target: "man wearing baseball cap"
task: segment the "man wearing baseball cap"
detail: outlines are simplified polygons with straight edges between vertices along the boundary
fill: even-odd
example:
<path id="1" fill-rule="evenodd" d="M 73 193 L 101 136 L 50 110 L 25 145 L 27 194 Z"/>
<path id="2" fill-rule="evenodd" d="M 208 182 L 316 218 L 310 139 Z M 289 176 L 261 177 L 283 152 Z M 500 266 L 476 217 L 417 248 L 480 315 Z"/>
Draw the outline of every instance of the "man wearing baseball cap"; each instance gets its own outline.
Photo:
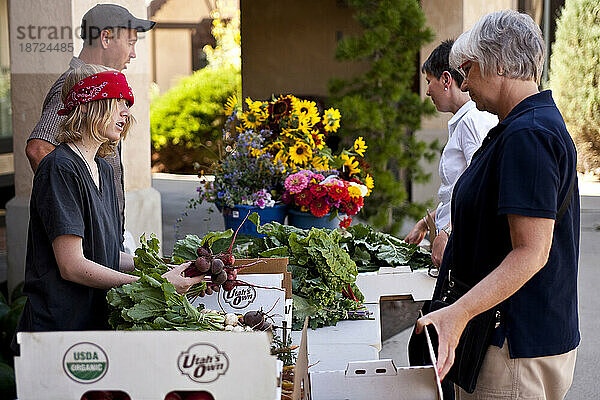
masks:
<path id="1" fill-rule="evenodd" d="M 90 42 L 99 37 L 102 31 L 117 27 L 122 28 L 132 29 L 138 32 L 146 32 L 153 28 L 155 22 L 148 20 L 136 18 L 125 8 L 121 6 L 113 4 L 98 4 L 86 12 L 82 19 L 81 30 L 81 38 Z"/>
<path id="2" fill-rule="evenodd" d="M 69 69 L 62 74 L 50 89 L 44 101 L 40 119 L 30 135 L 26 147 L 26 155 L 35 174 L 39 162 L 57 146 L 56 136 L 58 132 L 58 126 L 65 116 L 59 116 L 58 112 L 62 107 L 61 90 L 67 73 L 73 69 L 88 64 L 99 64 L 120 71 L 125 70 L 131 58 L 136 58 L 135 48 L 138 32 L 146 32 L 154 27 L 155 22 L 134 17 L 125 7 L 113 4 L 97 4 L 83 15 L 81 26 L 81 36 L 84 41 L 83 47 L 78 57 L 73 57 L 69 65 Z M 125 202 L 121 159 L 120 154 L 120 143 L 114 155 L 105 156 L 105 160 L 113 167 L 116 191 L 121 219 L 124 228 L 124 208 Z"/>

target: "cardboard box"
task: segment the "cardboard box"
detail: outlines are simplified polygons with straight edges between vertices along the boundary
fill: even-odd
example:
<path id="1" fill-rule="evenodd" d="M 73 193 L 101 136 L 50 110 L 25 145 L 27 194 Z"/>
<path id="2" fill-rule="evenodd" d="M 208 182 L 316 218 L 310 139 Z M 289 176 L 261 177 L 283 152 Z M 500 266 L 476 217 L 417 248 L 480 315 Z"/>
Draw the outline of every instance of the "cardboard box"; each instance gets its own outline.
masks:
<path id="1" fill-rule="evenodd" d="M 442 400 L 442 395 L 436 384 L 435 368 L 431 366 L 421 367 L 406 367 L 396 368 L 392 360 L 374 360 L 372 361 L 350 362 L 345 370 L 337 371 L 319 371 L 310 373 L 310 381 L 312 393 L 312 400 L 362 400 L 367 399 L 390 400 Z"/>
<path id="2" fill-rule="evenodd" d="M 345 370 L 310 372 L 310 381 L 312 400 L 358 400 L 367 399 L 390 400 L 444 400 L 439 376 L 435 367 L 436 359 L 427 329 L 425 331 L 432 364 L 428 366 L 416 367 L 405 367 L 397 368 L 391 359 L 349 362 Z"/>
<path id="3" fill-rule="evenodd" d="M 294 386 L 292 396 L 292 400 L 311 400 L 311 393 L 309 373 L 308 368 L 309 369 L 307 347 L 307 333 L 309 318 L 306 317 L 303 325 L 303 329 L 301 332 L 301 338 L 296 361 L 294 379 Z"/>
<path id="4" fill-rule="evenodd" d="M 287 257 L 285 258 L 269 258 L 247 259 L 237 259 L 234 264 L 236 266 L 251 264 L 255 264 L 253 265 L 239 270 L 239 274 L 283 274 L 283 283 L 282 287 L 286 289 L 286 298 L 291 299 L 292 297 L 292 278 L 291 273 L 287 271 L 288 259 Z"/>
<path id="5" fill-rule="evenodd" d="M 277 399 L 280 373 L 277 359 L 270 355 L 270 342 L 266 332 L 231 333 L 227 332 L 153 331 L 87 331 L 83 332 L 57 332 L 19 333 L 17 337 L 21 351 L 21 357 L 15 357 L 15 366 L 18 400 L 79 400 L 84 393 L 95 390 L 122 390 L 134 400 L 161 400 L 172 390 L 209 391 L 216 400 L 227 399 Z"/>
<path id="6" fill-rule="evenodd" d="M 344 369 L 349 361 L 356 361 L 377 358 L 381 347 L 381 335 L 380 312 L 379 304 L 365 304 L 366 308 L 372 313 L 373 320 L 347 320 L 339 321 L 336 325 L 314 329 L 308 329 L 307 337 L 308 364 L 312 365 L 311 371 L 333 370 Z M 292 335 L 293 343 L 298 344 L 300 340 L 301 332 L 293 330 Z"/>
<path id="7" fill-rule="evenodd" d="M 249 311 L 253 311 L 262 310 L 270 315 L 273 315 L 273 323 L 277 326 L 282 326 L 284 320 L 288 326 L 291 326 L 291 305 L 286 311 L 286 304 L 292 301 L 285 298 L 285 292 L 282 287 L 283 281 L 283 274 L 248 274 L 246 275 L 238 275 L 239 279 L 252 285 L 237 286 L 229 292 L 222 290 L 212 295 L 196 298 L 191 304 L 197 307 L 201 303 L 207 309 L 222 311 L 227 313 L 244 314 Z M 271 289 L 273 288 L 278 288 L 282 290 Z"/>
<path id="8" fill-rule="evenodd" d="M 196 306 L 203 304 L 205 308 L 238 314 L 243 314 L 248 311 L 263 310 L 273 316 L 273 323 L 277 326 L 291 327 L 292 319 L 292 302 L 291 273 L 287 271 L 288 258 L 262 258 L 258 259 L 237 259 L 234 265 L 238 266 L 243 265 L 254 264 L 248 267 L 239 270 L 237 279 L 261 287 L 245 286 L 236 286 L 232 291 L 228 292 L 222 290 L 213 295 L 195 299 L 192 304 Z M 276 287 L 283 290 L 268 289 L 266 288 Z"/>
<path id="9" fill-rule="evenodd" d="M 415 301 L 421 301 L 431 299 L 437 278 L 429 277 L 427 269 L 421 269 L 413 271 L 407 265 L 394 268 L 383 268 L 376 272 L 371 272 L 359 273 L 357 278 L 356 283 L 365 298 L 364 303 L 378 303 L 387 300 L 406 300 L 411 298 Z"/>

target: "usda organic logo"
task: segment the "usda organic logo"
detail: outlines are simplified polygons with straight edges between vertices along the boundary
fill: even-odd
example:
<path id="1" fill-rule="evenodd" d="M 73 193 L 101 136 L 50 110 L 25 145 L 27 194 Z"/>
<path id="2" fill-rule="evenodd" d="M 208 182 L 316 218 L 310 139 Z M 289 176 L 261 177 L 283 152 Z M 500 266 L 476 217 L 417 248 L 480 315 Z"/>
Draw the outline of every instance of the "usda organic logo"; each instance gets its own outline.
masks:
<path id="1" fill-rule="evenodd" d="M 68 376 L 75 381 L 81 383 L 92 383 L 98 381 L 106 374 L 108 367 L 108 359 L 106 353 L 100 347 L 95 344 L 87 342 L 83 342 L 74 345 L 67 350 L 63 358 L 63 369 Z"/>

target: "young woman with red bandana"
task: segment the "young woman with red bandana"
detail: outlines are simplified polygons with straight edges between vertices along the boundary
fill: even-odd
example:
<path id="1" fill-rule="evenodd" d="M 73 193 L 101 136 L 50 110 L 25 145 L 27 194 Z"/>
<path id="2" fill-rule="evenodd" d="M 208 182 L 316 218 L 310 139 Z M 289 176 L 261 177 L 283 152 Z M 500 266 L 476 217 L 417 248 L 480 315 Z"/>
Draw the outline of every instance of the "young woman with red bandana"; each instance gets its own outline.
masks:
<path id="1" fill-rule="evenodd" d="M 121 229 L 112 168 L 102 157 L 112 153 L 119 140 L 125 137 L 132 121 L 129 108 L 134 102 L 133 94 L 124 75 L 117 71 L 95 65 L 86 65 L 70 72 L 65 81 L 62 94 L 64 108 L 58 113 L 67 117 L 61 124 L 58 140 L 62 143 L 41 161 L 35 174 L 30 204 L 30 216 L 24 292 L 28 297 L 17 331 L 95 330 L 108 328 L 107 317 L 106 290 L 135 281 L 137 277 L 121 272 L 134 269 L 132 256 L 121 251 Z M 183 293 L 203 277 L 187 278 L 181 275 L 187 264 L 182 264 L 164 275 L 174 284 L 178 292 Z"/>

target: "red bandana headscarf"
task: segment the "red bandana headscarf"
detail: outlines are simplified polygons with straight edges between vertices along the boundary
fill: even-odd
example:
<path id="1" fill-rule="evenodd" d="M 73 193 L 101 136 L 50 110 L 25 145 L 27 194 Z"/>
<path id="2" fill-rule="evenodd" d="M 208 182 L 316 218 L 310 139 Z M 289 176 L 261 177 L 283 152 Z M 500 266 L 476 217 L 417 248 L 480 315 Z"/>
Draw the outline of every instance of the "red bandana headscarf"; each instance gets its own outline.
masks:
<path id="1" fill-rule="evenodd" d="M 117 71 L 104 71 L 85 78 L 78 82 L 72 87 L 64 101 L 64 108 L 58 111 L 58 115 L 66 115 L 79 105 L 97 100 L 106 99 L 125 99 L 131 107 L 134 103 L 134 98 L 132 90 L 123 74 Z"/>

